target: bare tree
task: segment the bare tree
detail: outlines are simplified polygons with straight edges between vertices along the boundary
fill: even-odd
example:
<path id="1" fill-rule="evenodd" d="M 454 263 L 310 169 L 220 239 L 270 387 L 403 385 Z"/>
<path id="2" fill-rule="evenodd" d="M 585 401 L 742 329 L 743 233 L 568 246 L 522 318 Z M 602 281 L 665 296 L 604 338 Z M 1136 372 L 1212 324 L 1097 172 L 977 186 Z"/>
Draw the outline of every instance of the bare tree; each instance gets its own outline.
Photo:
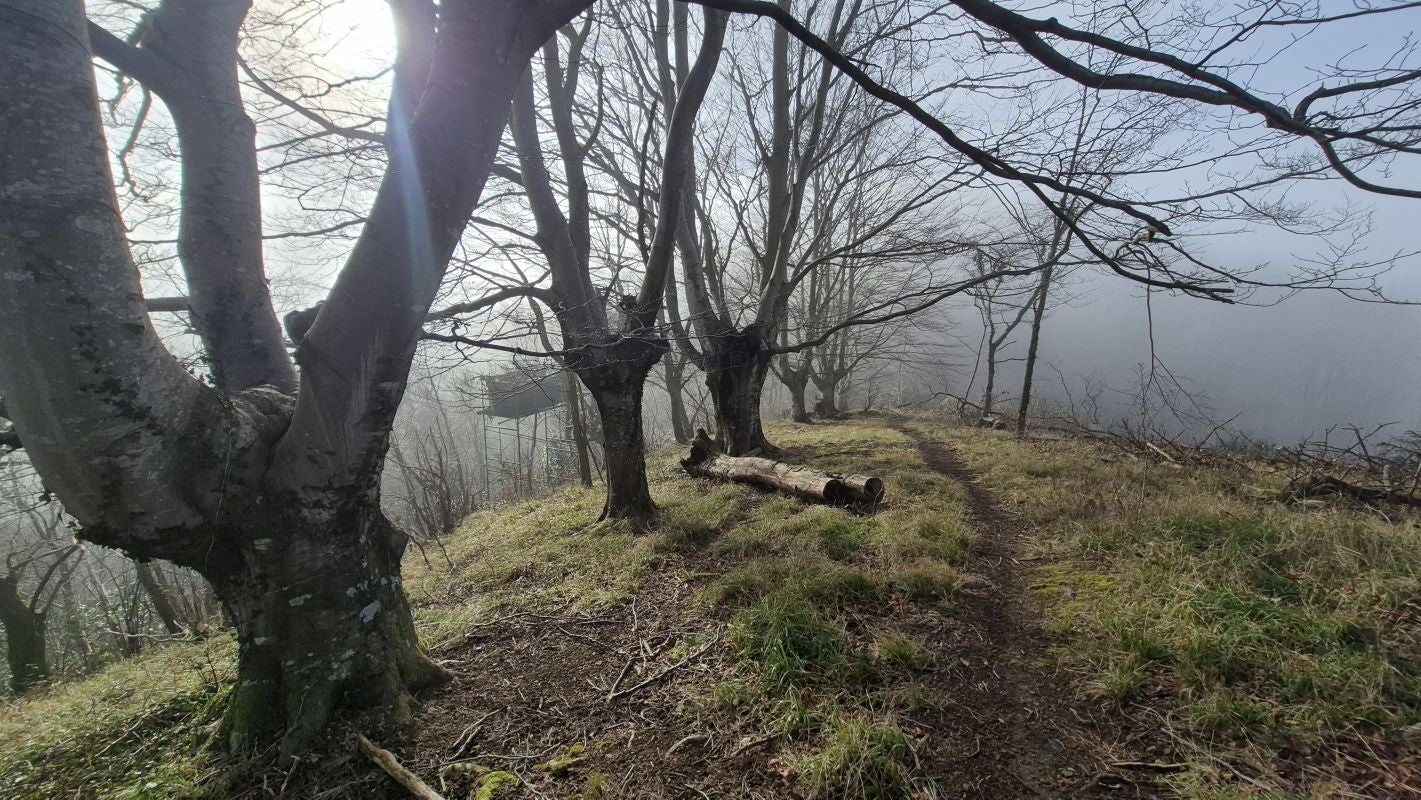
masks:
<path id="1" fill-rule="evenodd" d="M 640 255 L 645 260 L 640 288 L 634 293 L 614 292 L 621 278 L 602 288 L 594 284 L 591 186 L 587 172 L 588 145 L 574 117 L 579 85 L 585 78 L 583 52 L 592 31 L 592 19 L 569 33 L 566 54 L 554 40 L 543 47 L 540 69 L 560 169 L 561 198 L 548 165 L 550 148 L 543 141 L 533 73 L 526 75 L 515 91 L 510 130 L 519 165 L 514 181 L 523 189 L 535 226 L 534 242 L 547 264 L 548 286 L 511 287 L 491 295 L 487 300 L 526 296 L 545 304 L 558 320 L 562 349 L 554 354 L 583 382 L 600 414 L 608 496 L 601 516 L 628 519 L 639 525 L 647 523 L 655 508 L 646 482 L 642 398 L 647 375 L 668 348 L 656 327 L 669 279 L 675 226 L 682 209 L 681 195 L 688 178 L 688 156 L 697 112 L 717 67 L 723 44 L 725 15 L 707 10 L 699 49 L 667 117 L 656 229 Z M 587 139 L 595 137 L 604 113 L 597 107 Z M 477 310 L 477 302 L 449 310 L 463 312 Z M 430 337 L 472 343 L 466 337 Z"/>
<path id="2" fill-rule="evenodd" d="M 253 131 L 237 86 L 237 48 L 246 2 L 163 2 L 131 43 L 85 21 L 82 3 L 12 0 L 0 31 L 0 96 L 27 113 L 13 116 L 1 176 L 0 268 L 7 347 L 0 357 L 0 390 L 32 460 L 90 541 L 190 566 L 212 581 L 238 628 L 240 680 L 224 721 L 228 740 L 238 748 L 285 728 L 284 749 L 300 748 L 342 708 L 372 709 L 395 721 L 409 716 L 409 691 L 443 674 L 419 649 L 398 575 L 405 539 L 380 513 L 378 476 L 416 342 L 450 254 L 480 194 L 506 121 L 506 106 L 532 52 L 591 1 L 529 4 L 501 0 L 435 5 L 415 0 L 395 4 L 401 41 L 390 125 L 390 165 L 354 250 L 296 356 L 302 370 L 299 391 L 263 281 Z M 178 122 L 184 177 L 181 251 L 192 313 L 217 388 L 202 384 L 162 347 L 149 320 L 114 198 L 90 58 L 93 51 L 159 96 Z"/>

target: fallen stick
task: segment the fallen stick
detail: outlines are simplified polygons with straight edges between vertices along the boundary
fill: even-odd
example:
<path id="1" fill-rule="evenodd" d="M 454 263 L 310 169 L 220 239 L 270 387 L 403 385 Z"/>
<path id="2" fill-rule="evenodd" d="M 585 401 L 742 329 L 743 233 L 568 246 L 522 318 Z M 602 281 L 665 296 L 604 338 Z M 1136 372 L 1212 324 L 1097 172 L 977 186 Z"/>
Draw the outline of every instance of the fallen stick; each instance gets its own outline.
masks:
<path id="1" fill-rule="evenodd" d="M 401 765 L 392 753 L 375 745 L 362 735 L 358 735 L 357 741 L 359 748 L 367 757 L 419 800 L 446 800 L 443 796 L 431 789 L 424 781 Z"/>

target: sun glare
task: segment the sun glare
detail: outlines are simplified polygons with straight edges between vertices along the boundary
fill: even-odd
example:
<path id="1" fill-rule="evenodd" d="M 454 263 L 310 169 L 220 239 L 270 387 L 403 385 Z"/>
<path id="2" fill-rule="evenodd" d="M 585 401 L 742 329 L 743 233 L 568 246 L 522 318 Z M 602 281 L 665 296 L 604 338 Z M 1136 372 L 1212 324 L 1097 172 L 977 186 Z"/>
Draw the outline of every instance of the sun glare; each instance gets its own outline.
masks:
<path id="1" fill-rule="evenodd" d="M 326 36 L 335 47 L 332 53 L 348 66 L 365 65 L 387 65 L 393 62 L 396 43 L 389 9 L 385 0 L 341 0 L 326 12 L 329 21 L 323 26 Z"/>

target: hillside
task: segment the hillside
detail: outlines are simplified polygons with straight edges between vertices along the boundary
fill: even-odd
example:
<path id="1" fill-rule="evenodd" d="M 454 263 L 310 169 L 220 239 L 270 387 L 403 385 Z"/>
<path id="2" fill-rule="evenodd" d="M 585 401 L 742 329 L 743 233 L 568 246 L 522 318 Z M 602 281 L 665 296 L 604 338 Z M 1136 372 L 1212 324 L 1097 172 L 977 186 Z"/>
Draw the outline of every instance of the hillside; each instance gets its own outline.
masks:
<path id="1" fill-rule="evenodd" d="M 668 450 L 649 464 L 662 524 L 645 536 L 596 519 L 602 493 L 574 488 L 472 517 L 440 546 L 408 553 L 405 573 L 425 642 L 457 678 L 426 698 L 415 727 L 401 735 L 363 730 L 449 798 L 723 798 L 1146 797 L 1226 798 L 1421 797 L 1421 525 L 1416 517 L 1335 502 L 1296 507 L 1275 503 L 1275 478 L 1237 465 L 1187 467 L 1132 458 L 1099 444 L 1066 439 L 1015 440 L 1004 433 L 947 426 L 926 417 L 871 415 L 836 424 L 772 425 L 770 435 L 792 461 L 884 477 L 889 499 L 875 514 L 857 515 L 743 487 L 689 479 Z M 222 637 L 160 647 L 91 678 L 0 709 L 0 796 L 27 798 L 76 797 L 396 798 L 408 795 L 355 752 L 353 727 L 330 740 L 324 755 L 230 769 L 204 749 L 231 678 L 232 642 Z"/>

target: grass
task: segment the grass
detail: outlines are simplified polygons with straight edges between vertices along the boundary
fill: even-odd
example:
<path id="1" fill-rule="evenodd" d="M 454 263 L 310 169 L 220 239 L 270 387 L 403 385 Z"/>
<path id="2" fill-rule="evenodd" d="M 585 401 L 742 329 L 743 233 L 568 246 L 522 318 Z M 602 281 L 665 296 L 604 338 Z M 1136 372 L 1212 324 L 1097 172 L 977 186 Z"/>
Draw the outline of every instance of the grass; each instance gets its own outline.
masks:
<path id="1" fill-rule="evenodd" d="M 29 800 L 63 797 L 128 799 L 189 798 L 208 796 L 220 774 L 207 745 L 213 733 L 232 674 L 235 642 L 226 636 L 199 642 L 176 642 L 153 648 L 140 657 L 118 662 L 86 679 L 57 685 L 0 709 L 0 796 Z"/>
<path id="2" fill-rule="evenodd" d="M 890 741 L 896 713 L 927 707 L 926 694 L 911 681 L 932 664 L 907 637 L 878 637 L 848 627 L 844 614 L 902 601 L 937 607 L 963 583 L 951 565 L 964 561 L 971 549 L 956 488 L 924 469 L 905 436 L 881 424 L 867 422 L 832 426 L 777 426 L 771 434 L 797 458 L 810 458 L 826 469 L 875 472 L 904 495 L 878 515 L 863 516 L 745 487 L 690 480 L 679 471 L 679 451 L 653 454 L 647 472 L 661 512 L 657 529 L 643 536 L 618 523 L 595 523 L 603 499 L 599 489 L 565 488 L 543 497 L 474 515 L 438 547 L 410 551 L 404 575 L 422 642 L 436 653 L 457 646 L 481 625 L 520 611 L 563 613 L 607 607 L 635 595 L 649 578 L 683 580 L 699 588 L 699 599 L 677 613 L 721 619 L 737 666 L 715 690 L 711 703 L 745 715 L 746 724 L 791 731 L 806 780 L 820 792 L 860 791 L 876 798 L 874 786 L 906 771 L 905 751 Z M 219 767 L 206 748 L 231 680 L 235 645 L 224 637 L 209 642 L 166 645 L 107 669 L 85 681 L 67 684 L 0 710 L 0 796 L 222 797 Z"/>
<path id="3" fill-rule="evenodd" d="M 908 800 L 916 796 L 910 766 L 913 746 L 911 740 L 894 722 L 872 720 L 857 716 L 842 716 L 834 721 L 819 744 L 802 759 L 806 796 L 812 798 L 863 798 L 869 800 Z"/>
<path id="4" fill-rule="evenodd" d="M 1308 752 L 1349 742 L 1397 742 L 1421 720 L 1421 527 L 1414 516 L 1385 516 L 1346 502 L 1294 509 L 1267 500 L 1276 479 L 1263 471 L 1234 466 L 1183 469 L 1141 461 L 1080 441 L 1019 442 L 999 434 L 933 429 L 932 434 L 951 441 L 996 494 L 1014 504 L 1027 525 L 1041 531 L 1033 582 L 1042 612 L 1063 641 L 1059 657 L 1082 674 L 1083 692 L 1119 704 L 1161 704 L 1181 736 L 1211 744 L 1216 753 L 1261 765 L 1268 780 L 1250 784 L 1202 765 L 1178 780 L 1181 795 L 1193 798 L 1334 796 L 1336 776 L 1322 774 L 1282 779 L 1267 766 L 1288 752 Z"/>
<path id="5" fill-rule="evenodd" d="M 1175 468 L 1126 458 L 1086 441 L 1017 441 L 997 432 L 917 423 L 920 432 L 951 444 L 1033 537 L 1023 564 L 1042 616 L 1061 644 L 1054 657 L 1079 674 L 1080 692 L 1097 703 L 1127 710 L 1150 706 L 1173 732 L 1209 752 L 1171 780 L 1181 796 L 1198 800 L 1325 797 L 1336 793 L 1335 777 L 1270 769 L 1285 752 L 1320 752 L 1340 741 L 1386 742 L 1421 723 L 1421 531 L 1414 516 L 1389 520 L 1347 504 L 1288 508 L 1265 501 L 1272 477 L 1235 469 Z M 668 611 L 710 636 L 723 627 L 724 656 L 702 665 L 716 670 L 687 708 L 730 716 L 736 729 L 780 734 L 778 759 L 805 798 L 910 798 L 939 791 L 916 768 L 913 717 L 943 707 L 945 669 L 911 621 L 946 616 L 968 581 L 958 570 L 975 550 L 960 487 L 922 465 L 910 439 L 880 420 L 864 419 L 832 425 L 775 424 L 770 437 L 794 459 L 832 470 L 877 473 L 890 487 L 887 506 L 863 516 L 745 487 L 687 479 L 670 451 L 653 455 L 647 472 L 662 515 L 655 531 L 641 536 L 616 523 L 596 523 L 601 492 L 573 487 L 472 517 L 440 547 L 412 553 L 404 569 L 421 637 L 436 653 L 458 646 L 478 627 L 522 610 L 549 614 L 602 609 L 636 595 L 652 581 L 685 584 L 675 595 L 694 598 Z M 0 710 L 0 797 L 222 797 L 217 765 L 204 749 L 232 676 L 233 644 L 221 639 L 168 645 Z M 619 796 L 615 779 L 589 780 L 584 796 Z M 1253 782 L 1242 781 L 1217 759 L 1247 761 Z M 688 650 L 710 639 L 690 637 L 677 646 Z"/>

